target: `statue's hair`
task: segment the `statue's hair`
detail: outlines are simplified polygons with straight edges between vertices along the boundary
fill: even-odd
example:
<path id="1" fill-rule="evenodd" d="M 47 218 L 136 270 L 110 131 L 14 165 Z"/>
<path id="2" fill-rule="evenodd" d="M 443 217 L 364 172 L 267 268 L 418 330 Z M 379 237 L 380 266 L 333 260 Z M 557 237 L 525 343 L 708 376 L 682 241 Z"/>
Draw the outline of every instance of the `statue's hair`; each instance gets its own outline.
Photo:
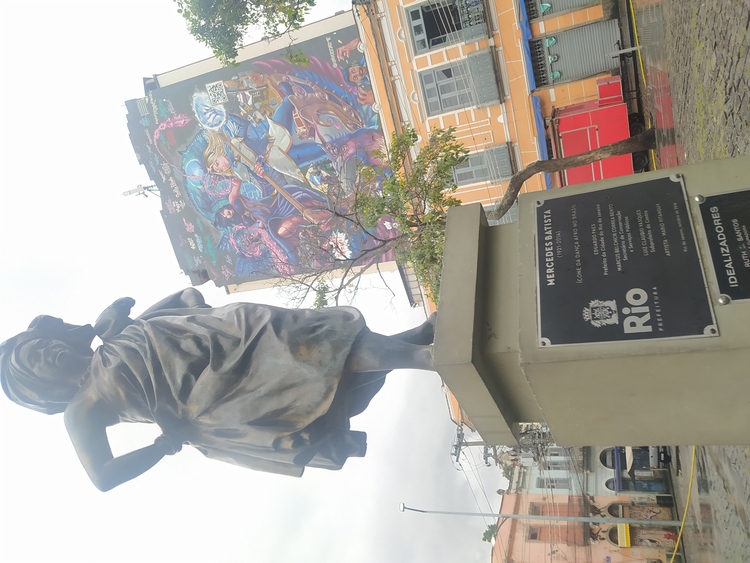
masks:
<path id="1" fill-rule="evenodd" d="M 63 342 L 82 354 L 92 355 L 90 344 L 94 336 L 93 328 L 89 325 L 79 326 L 65 323 L 59 318 L 43 315 L 34 319 L 26 331 L 11 338 L 0 344 L 0 382 L 5 393 L 12 401 L 22 406 L 47 414 L 54 414 L 64 411 L 69 402 L 77 392 L 86 374 L 82 373 L 80 381 L 66 381 L 63 377 L 53 379 L 45 377 L 35 370 L 35 366 L 23 360 L 20 353 L 24 347 L 34 345 L 35 341 L 47 342 L 54 341 Z"/>

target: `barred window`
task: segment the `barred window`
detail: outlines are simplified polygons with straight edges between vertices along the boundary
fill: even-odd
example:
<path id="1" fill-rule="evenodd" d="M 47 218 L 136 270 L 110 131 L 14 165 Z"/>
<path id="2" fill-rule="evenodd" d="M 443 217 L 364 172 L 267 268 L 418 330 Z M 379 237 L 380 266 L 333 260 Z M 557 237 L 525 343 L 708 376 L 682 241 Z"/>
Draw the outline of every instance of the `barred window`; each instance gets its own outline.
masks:
<path id="1" fill-rule="evenodd" d="M 407 19 L 411 28 L 413 44 L 417 55 L 455 42 L 483 37 L 487 37 L 487 30 L 484 7 L 482 0 L 439 0 L 424 3 L 417 7 L 407 9 Z"/>

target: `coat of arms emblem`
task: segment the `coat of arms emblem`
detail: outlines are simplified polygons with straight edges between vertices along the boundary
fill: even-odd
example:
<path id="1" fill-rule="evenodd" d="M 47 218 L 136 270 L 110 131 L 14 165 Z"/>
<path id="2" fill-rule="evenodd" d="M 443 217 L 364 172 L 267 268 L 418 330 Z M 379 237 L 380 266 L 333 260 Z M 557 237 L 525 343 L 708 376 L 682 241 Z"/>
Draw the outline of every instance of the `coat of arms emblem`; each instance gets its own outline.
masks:
<path id="1" fill-rule="evenodd" d="M 608 300 L 604 301 L 598 300 L 592 300 L 587 307 L 583 307 L 583 319 L 590 322 L 593 326 L 598 328 L 604 326 L 611 325 L 615 325 L 619 323 L 617 307 L 615 300 Z"/>

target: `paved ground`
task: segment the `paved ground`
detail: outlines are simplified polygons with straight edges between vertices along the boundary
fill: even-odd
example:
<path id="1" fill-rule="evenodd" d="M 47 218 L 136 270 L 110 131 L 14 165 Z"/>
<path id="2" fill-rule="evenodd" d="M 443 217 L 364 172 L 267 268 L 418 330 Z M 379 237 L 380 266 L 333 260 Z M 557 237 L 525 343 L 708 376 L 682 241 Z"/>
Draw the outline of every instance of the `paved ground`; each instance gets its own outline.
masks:
<path id="1" fill-rule="evenodd" d="M 728 157 L 750 153 L 750 39 L 748 28 L 750 21 L 750 0 L 688 0 L 664 2 L 664 15 L 667 46 L 667 62 L 669 70 L 675 131 L 678 143 L 682 145 L 685 163 Z"/>
<path id="2" fill-rule="evenodd" d="M 644 104 L 658 130 L 657 164 L 660 168 L 750 153 L 750 0 L 635 0 L 637 29 L 641 40 L 647 85 L 644 91 Z M 687 563 L 746 563 L 750 558 L 750 447 L 698 447 L 692 497 L 689 507 L 684 545 Z M 692 446 L 674 447 L 672 470 L 679 516 L 683 514 L 690 477 Z"/>
<path id="3" fill-rule="evenodd" d="M 683 540 L 687 563 L 745 563 L 750 560 L 750 446 L 723 447 L 710 446 L 697 448 L 695 475 L 693 479 L 693 488 Z M 672 471 L 676 500 L 680 519 L 684 512 L 690 478 L 692 446 L 680 446 L 673 449 Z"/>
<path id="4" fill-rule="evenodd" d="M 642 43 L 647 82 L 645 102 L 660 132 L 662 167 L 750 153 L 750 0 L 686 0 L 662 2 L 651 0 L 635 0 L 637 29 Z M 676 151 L 672 154 L 669 147 L 673 141 Z"/>

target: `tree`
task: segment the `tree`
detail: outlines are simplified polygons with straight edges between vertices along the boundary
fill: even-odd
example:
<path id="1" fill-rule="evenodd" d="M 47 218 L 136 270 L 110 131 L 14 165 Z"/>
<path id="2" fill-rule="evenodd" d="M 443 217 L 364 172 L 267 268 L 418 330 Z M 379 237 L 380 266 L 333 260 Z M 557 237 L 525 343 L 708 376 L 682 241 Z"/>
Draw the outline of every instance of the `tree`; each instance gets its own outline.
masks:
<path id="1" fill-rule="evenodd" d="M 536 174 L 541 173 L 553 173 L 599 161 L 609 157 L 633 153 L 656 148 L 656 138 L 654 129 L 648 129 L 642 133 L 615 143 L 603 146 L 588 152 L 566 158 L 536 161 L 512 176 L 507 189 L 501 201 L 497 203 L 491 211 L 487 213 L 487 218 L 494 220 L 500 219 L 512 206 L 515 201 L 524 182 Z"/>
<path id="2" fill-rule="evenodd" d="M 379 164 L 359 167 L 356 180 L 328 186 L 328 209 L 309 209 L 306 217 L 311 223 L 300 237 L 294 270 L 302 273 L 283 276 L 290 298 L 299 303 L 314 294 L 316 306 L 338 303 L 342 296 L 356 292 L 364 272 L 387 255 L 393 256 L 400 265 L 409 264 L 430 297 L 438 300 L 447 209 L 461 203 L 451 195 L 456 189 L 452 169 L 466 160 L 468 152 L 455 138 L 452 129 L 433 129 L 427 142 L 413 158 L 419 137 L 412 127 L 406 126 L 401 134 L 393 134 L 390 148 L 373 152 L 373 158 Z M 365 232 L 370 242 L 356 253 L 350 253 L 346 233 Z"/>
<path id="3" fill-rule="evenodd" d="M 456 189 L 452 169 L 466 160 L 468 152 L 455 138 L 453 129 L 434 129 L 415 157 L 419 138 L 412 127 L 406 126 L 402 134 L 393 134 L 388 150 L 373 152 L 378 165 L 360 167 L 357 179 L 328 185 L 328 207 L 304 209 L 304 216 L 309 222 L 299 239 L 295 264 L 282 265 L 281 270 L 299 272 L 280 276 L 289 299 L 299 304 L 313 297 L 316 308 L 338 304 L 343 296 L 356 294 L 364 273 L 377 265 L 384 255 L 392 255 L 399 264 L 411 267 L 430 298 L 436 302 L 439 296 L 447 209 L 461 203 L 452 195 Z M 523 183 L 536 173 L 555 172 L 601 160 L 605 158 L 655 148 L 655 132 L 651 129 L 631 138 L 573 157 L 535 162 L 513 175 L 504 197 L 487 216 L 497 220 L 512 206 Z M 346 233 L 365 231 L 371 243 L 356 253 L 350 252 Z M 280 277 L 278 263 L 268 273 L 269 277 Z M 385 223 L 392 227 L 385 235 L 380 227 Z"/>
<path id="4" fill-rule="evenodd" d="M 420 148 L 416 158 L 411 159 L 410 154 L 419 141 L 414 129 L 407 125 L 401 135 L 394 134 L 387 156 L 388 165 L 393 172 L 383 183 L 383 194 L 365 194 L 359 197 L 355 207 L 362 224 L 367 228 L 374 226 L 380 217 L 387 216 L 393 218 L 398 228 L 402 231 L 398 245 L 394 247 L 398 263 L 409 263 L 420 282 L 425 288 L 429 297 L 436 301 L 439 293 L 447 209 L 453 206 L 460 205 L 460 201 L 450 195 L 457 190 L 452 170 L 467 159 L 468 150 L 454 138 L 454 128 L 432 130 L 428 142 Z M 372 173 L 373 169 L 365 169 L 365 176 Z"/>
<path id="5" fill-rule="evenodd" d="M 489 524 L 486 530 L 483 534 L 482 539 L 483 541 L 491 543 L 493 539 L 496 535 L 498 530 L 498 524 Z"/>
<path id="6" fill-rule="evenodd" d="M 178 11 L 187 21 L 189 33 L 210 48 L 223 65 L 234 65 L 245 34 L 249 27 L 259 27 L 267 37 L 275 37 L 300 27 L 306 15 L 316 0 L 175 0 L 178 6 Z"/>

